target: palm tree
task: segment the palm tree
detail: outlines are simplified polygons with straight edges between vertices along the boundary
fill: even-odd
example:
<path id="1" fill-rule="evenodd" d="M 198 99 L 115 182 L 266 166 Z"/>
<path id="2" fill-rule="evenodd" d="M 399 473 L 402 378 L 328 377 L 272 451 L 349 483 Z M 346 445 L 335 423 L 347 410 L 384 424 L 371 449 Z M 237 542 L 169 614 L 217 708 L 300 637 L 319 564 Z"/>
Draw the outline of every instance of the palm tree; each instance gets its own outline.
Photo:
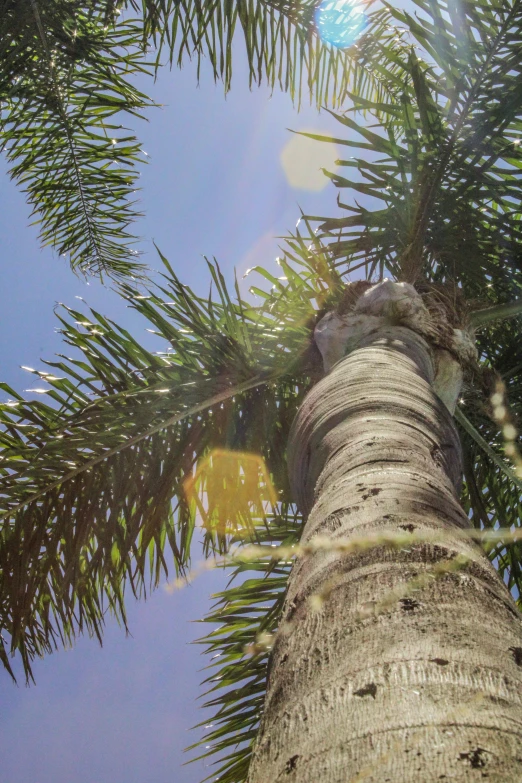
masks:
<path id="1" fill-rule="evenodd" d="M 349 53 L 321 40 L 313 23 L 314 3 L 308 0 L 297 5 L 280 0 L 253 2 L 177 2 L 170 0 L 61 0 L 0 0 L 0 143 L 10 165 L 10 173 L 26 194 L 41 232 L 42 242 L 69 258 L 72 268 L 84 274 L 107 275 L 116 279 L 142 272 L 135 246 L 137 239 L 128 228 L 140 215 L 136 202 L 138 167 L 145 158 L 138 138 L 125 124 L 141 117 L 153 105 L 149 97 L 135 86 L 138 75 L 153 75 L 163 62 L 180 65 L 191 59 L 209 61 L 215 78 L 223 81 L 226 92 L 231 88 L 234 41 L 243 36 L 250 86 L 264 81 L 289 92 L 298 107 L 305 93 L 319 105 L 337 106 L 345 97 L 354 72 Z"/>
<path id="2" fill-rule="evenodd" d="M 284 247 L 279 278 L 259 269 L 269 288 L 252 287 L 256 303 L 228 290 L 216 263 L 209 263 L 213 292 L 206 300 L 183 286 L 166 260 L 163 280 L 147 288 L 124 282 L 120 291 L 164 342 L 160 353 L 147 352 L 130 334 L 96 312 L 62 311 L 59 316 L 72 357 L 60 356 L 38 375 L 49 384 L 49 402 L 27 401 L 3 385 L 12 399 L 2 406 L 2 537 L 0 542 L 2 661 L 10 671 L 9 652 L 19 653 L 29 679 L 32 660 L 85 630 L 101 638 L 107 608 L 125 620 L 124 589 L 140 596 L 168 571 L 167 547 L 181 576 L 188 570 L 198 523 L 205 553 L 218 555 L 218 564 L 235 563 L 235 579 L 205 619 L 221 623 L 203 641 L 218 657 L 209 676 L 209 706 L 216 712 L 206 754 L 217 754 L 219 781 L 470 780 L 482 775 L 502 782 L 520 778 L 522 631 L 517 605 L 521 588 L 520 505 L 522 474 L 515 420 L 522 406 L 520 340 L 520 226 L 522 3 L 518 0 L 454 5 L 417 0 L 418 17 L 390 8 L 381 11 L 388 38 L 359 48 L 359 62 L 379 76 L 385 100 L 373 101 L 354 93 L 352 110 L 335 115 L 349 135 L 335 140 L 357 155 L 340 163 L 353 174 L 328 176 L 356 197 L 340 201 L 347 215 L 334 220 L 309 216 Z"/>

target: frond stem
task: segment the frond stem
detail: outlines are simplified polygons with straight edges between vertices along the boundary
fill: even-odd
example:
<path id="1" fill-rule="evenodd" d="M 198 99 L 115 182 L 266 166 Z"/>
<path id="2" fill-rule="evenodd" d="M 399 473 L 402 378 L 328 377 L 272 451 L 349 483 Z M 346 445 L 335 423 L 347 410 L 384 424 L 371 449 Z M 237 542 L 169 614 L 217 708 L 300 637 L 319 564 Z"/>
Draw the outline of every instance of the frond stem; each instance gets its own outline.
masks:
<path id="1" fill-rule="evenodd" d="M 518 299 L 508 303 L 499 304 L 488 308 L 475 311 L 470 314 L 471 325 L 477 328 L 481 328 L 492 321 L 512 318 L 522 314 L 522 299 Z"/>

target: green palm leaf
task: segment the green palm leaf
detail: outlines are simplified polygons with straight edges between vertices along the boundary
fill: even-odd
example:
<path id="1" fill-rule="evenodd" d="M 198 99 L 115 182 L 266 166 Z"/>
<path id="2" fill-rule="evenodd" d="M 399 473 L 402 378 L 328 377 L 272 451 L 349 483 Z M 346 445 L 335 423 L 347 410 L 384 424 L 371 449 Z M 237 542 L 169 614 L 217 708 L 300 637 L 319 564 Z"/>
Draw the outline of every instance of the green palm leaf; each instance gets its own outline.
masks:
<path id="1" fill-rule="evenodd" d="M 277 291 L 270 293 L 268 307 L 253 308 L 239 298 L 234 305 L 217 266 L 210 266 L 218 301 L 201 299 L 180 283 L 169 267 L 163 284 L 145 293 L 127 283 L 121 289 L 132 307 L 145 316 L 162 342 L 163 350 L 155 353 L 140 346 L 127 332 L 94 311 L 87 315 L 67 309 L 59 315 L 65 342 L 74 349 L 72 357 L 48 362 L 50 372 L 32 371 L 49 389 L 35 388 L 48 398 L 25 401 L 6 385 L 1 386 L 13 398 L 0 406 L 2 460 L 0 469 L 1 503 L 0 575 L 2 597 L 0 623 L 11 650 L 20 652 L 27 676 L 31 670 L 31 660 L 86 629 L 100 637 L 106 605 L 125 621 L 123 593 L 126 582 L 136 596 L 169 572 L 164 548 L 171 549 L 177 572 L 185 570 L 189 560 L 198 507 L 187 493 L 187 483 L 217 448 L 233 453 L 260 455 L 260 469 L 266 469 L 272 500 L 288 494 L 284 454 L 287 434 L 298 403 L 309 384 L 310 370 L 306 369 L 309 341 L 308 319 L 312 310 L 305 279 L 293 292 L 294 305 L 283 319 L 282 310 L 292 298 L 292 293 L 279 305 Z M 253 527 L 248 502 L 235 509 L 225 502 L 229 492 L 239 492 L 243 481 L 240 461 L 234 474 L 203 475 L 201 490 L 210 497 L 210 482 L 227 482 L 205 524 L 203 551 L 226 552 L 229 536 Z M 9 667 L 5 646 L 0 651 L 4 664 Z"/>
<path id="2" fill-rule="evenodd" d="M 42 3 L 37 0 L 3 0 L 0 6 L 0 130 L 3 149 L 11 166 L 10 173 L 26 194 L 44 244 L 53 246 L 60 254 L 68 257 L 73 268 L 89 274 L 123 276 L 139 270 L 133 238 L 127 227 L 140 215 L 135 206 L 137 164 L 142 158 L 140 145 L 135 135 L 121 124 L 123 114 L 141 116 L 151 101 L 129 81 L 137 73 L 150 71 L 141 49 L 141 25 L 130 20 L 114 26 L 102 4 L 69 2 Z"/>
<path id="3" fill-rule="evenodd" d="M 354 95 L 354 109 L 336 117 L 357 136 L 344 143 L 361 152 L 357 158 L 339 162 L 351 173 L 330 175 L 336 186 L 362 194 L 361 203 L 345 205 L 348 217 L 321 221 L 322 235 L 334 237 L 332 244 L 340 266 L 354 270 L 364 265 L 369 273 L 387 273 L 412 281 L 420 277 L 437 281 L 450 278 L 461 284 L 468 300 L 484 296 L 484 277 L 497 297 L 508 302 L 517 297 L 520 284 L 520 188 L 522 109 L 520 58 L 522 50 L 522 7 L 519 2 L 505 2 L 493 14 L 479 13 L 490 3 L 460 4 L 459 36 L 452 25 L 450 9 L 445 3 L 419 1 L 423 23 L 403 12 L 391 9 L 397 21 L 409 26 L 403 31 L 401 47 L 381 51 L 389 56 L 393 77 L 387 85 L 395 97 L 383 105 Z M 379 128 L 370 129 L 361 119 L 361 111 L 376 118 Z M 408 47 L 408 39 L 424 48 L 425 61 L 421 60 L 422 50 Z M 463 45 L 466 36 L 475 43 Z"/>

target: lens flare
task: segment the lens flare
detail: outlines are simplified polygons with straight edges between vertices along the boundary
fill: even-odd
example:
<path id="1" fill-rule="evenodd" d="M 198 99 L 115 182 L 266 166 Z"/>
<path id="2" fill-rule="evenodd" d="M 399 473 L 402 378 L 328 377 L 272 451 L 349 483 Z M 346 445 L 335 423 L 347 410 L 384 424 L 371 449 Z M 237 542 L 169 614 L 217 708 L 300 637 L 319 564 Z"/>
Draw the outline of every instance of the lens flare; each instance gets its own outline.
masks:
<path id="1" fill-rule="evenodd" d="M 280 161 L 288 183 L 293 188 L 318 192 L 324 189 L 330 181 L 325 175 L 323 169 L 335 174 L 338 169 L 337 159 L 341 157 L 339 149 L 335 143 L 321 143 L 314 139 L 297 133 L 290 138 L 281 152 Z M 325 136 L 324 130 L 302 128 L 301 133 L 310 133 L 321 137 Z"/>
<path id="2" fill-rule="evenodd" d="M 355 42 L 366 26 L 367 20 L 360 0 L 323 0 L 315 11 L 315 22 L 320 36 L 325 42 L 342 49 L 350 47 Z"/>
<path id="3" fill-rule="evenodd" d="M 255 521 L 266 517 L 267 507 L 274 506 L 277 502 L 277 494 L 263 457 L 257 454 L 219 449 L 214 449 L 198 466 L 194 475 L 189 476 L 184 482 L 184 488 L 187 501 L 199 512 L 203 525 L 208 531 L 222 535 L 247 535 L 253 529 Z"/>

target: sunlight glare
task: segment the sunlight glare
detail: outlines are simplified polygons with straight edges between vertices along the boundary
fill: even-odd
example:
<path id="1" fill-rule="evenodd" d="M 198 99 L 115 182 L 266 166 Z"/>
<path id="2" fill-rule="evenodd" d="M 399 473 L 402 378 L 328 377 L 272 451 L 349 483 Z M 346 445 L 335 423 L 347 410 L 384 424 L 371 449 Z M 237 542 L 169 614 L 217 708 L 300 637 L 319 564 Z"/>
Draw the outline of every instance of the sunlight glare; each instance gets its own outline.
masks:
<path id="1" fill-rule="evenodd" d="M 322 0 L 315 13 L 315 21 L 320 37 L 326 42 L 338 48 L 343 49 L 352 46 L 365 28 L 367 21 L 366 16 L 363 10 L 363 5 L 360 0 Z"/>
<path id="2" fill-rule="evenodd" d="M 223 449 L 213 449 L 197 467 L 195 474 L 187 476 L 183 485 L 187 500 L 199 514 L 203 526 L 207 531 L 221 535 L 231 534 L 239 537 L 250 533 L 256 521 L 264 519 L 269 508 L 277 504 L 277 493 L 262 455 Z"/>
<path id="3" fill-rule="evenodd" d="M 280 156 L 281 164 L 288 182 L 291 187 L 298 189 L 318 192 L 324 189 L 330 181 L 324 174 L 323 168 L 332 173 L 336 172 L 338 168 L 339 149 L 335 143 L 324 143 L 296 133 L 284 147 Z M 324 131 L 319 130 L 303 129 L 303 132 L 313 133 L 320 136 L 325 136 Z"/>

